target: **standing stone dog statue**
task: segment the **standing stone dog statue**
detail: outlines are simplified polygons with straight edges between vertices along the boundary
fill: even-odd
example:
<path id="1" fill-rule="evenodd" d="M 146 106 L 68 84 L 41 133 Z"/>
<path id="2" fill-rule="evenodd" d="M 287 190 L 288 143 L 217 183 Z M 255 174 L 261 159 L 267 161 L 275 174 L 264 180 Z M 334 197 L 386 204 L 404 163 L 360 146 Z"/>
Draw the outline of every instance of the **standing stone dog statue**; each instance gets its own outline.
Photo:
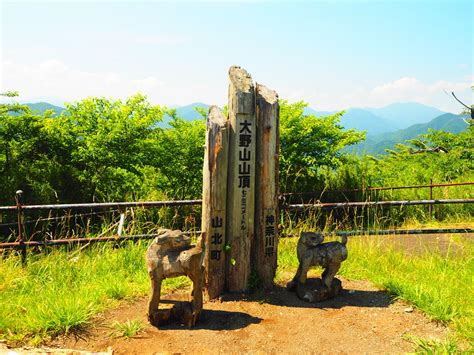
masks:
<path id="1" fill-rule="evenodd" d="M 300 298 L 309 302 L 315 302 L 331 298 L 337 295 L 342 288 L 340 280 L 334 278 L 340 267 L 342 262 L 347 259 L 348 253 L 346 246 L 347 241 L 347 237 L 343 237 L 341 242 L 334 241 L 334 242 L 323 243 L 324 237 L 321 233 L 311 232 L 302 232 L 298 241 L 297 248 L 297 257 L 299 262 L 299 266 L 296 274 L 292 280 L 287 285 L 287 289 L 291 291 L 296 291 Z M 307 274 L 311 266 L 321 266 L 324 270 L 321 277 L 322 281 L 315 289 L 309 291 L 305 289 L 305 284 L 307 280 Z"/>
<path id="2" fill-rule="evenodd" d="M 146 251 L 146 263 L 151 283 L 151 293 L 148 308 L 148 318 L 151 323 L 157 326 L 171 318 L 180 319 L 186 325 L 190 327 L 194 325 L 199 317 L 202 309 L 203 301 L 202 289 L 203 285 L 203 250 L 201 245 L 191 245 L 191 238 L 178 230 L 163 229 L 158 232 L 159 235 L 156 237 Z M 182 275 L 188 276 L 193 283 L 192 300 L 190 304 L 182 304 L 170 310 L 159 310 L 162 281 L 166 278 L 178 277 Z"/>

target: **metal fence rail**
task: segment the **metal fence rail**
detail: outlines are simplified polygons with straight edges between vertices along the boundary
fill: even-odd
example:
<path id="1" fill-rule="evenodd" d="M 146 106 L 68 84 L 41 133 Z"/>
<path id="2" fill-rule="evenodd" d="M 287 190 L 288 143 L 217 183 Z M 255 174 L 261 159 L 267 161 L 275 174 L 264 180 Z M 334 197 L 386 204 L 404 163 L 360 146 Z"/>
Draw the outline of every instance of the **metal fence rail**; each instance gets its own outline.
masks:
<path id="1" fill-rule="evenodd" d="M 114 209 L 122 212 L 128 208 L 174 207 L 179 206 L 195 206 L 203 204 L 201 199 L 187 200 L 152 201 L 128 202 L 93 203 L 61 204 L 35 205 L 22 205 L 21 200 L 21 191 L 17 191 L 16 206 L 0 206 L 0 211 L 15 211 L 17 215 L 17 223 L 8 223 L 9 226 L 17 225 L 18 231 L 17 241 L 0 243 L 0 249 L 15 248 L 20 250 L 24 259 L 26 259 L 26 247 L 80 244 L 103 242 L 118 242 L 127 240 L 150 239 L 155 238 L 157 234 L 147 234 L 84 238 L 75 237 L 40 241 L 24 241 L 23 225 L 27 223 L 33 223 L 33 220 L 27 221 L 24 217 L 25 211 L 77 210 L 86 209 L 93 210 Z M 285 196 L 312 194 L 317 192 L 281 194 L 281 210 L 297 210 L 301 211 L 315 209 L 365 208 L 422 205 L 457 204 L 468 204 L 473 203 L 474 199 L 458 199 L 385 201 L 346 202 L 324 203 L 313 203 L 291 204 L 285 203 Z M 407 234 L 458 233 L 472 233 L 472 229 L 426 229 L 424 230 L 379 230 L 357 231 L 340 231 L 332 233 L 340 236 L 359 235 L 364 234 L 368 235 Z M 474 185 L 474 181 L 464 183 L 436 184 L 412 186 L 378 187 L 374 188 L 339 190 L 339 192 L 374 191 L 413 188 L 426 188 L 470 185 Z M 71 218 L 78 215 L 90 215 L 107 211 L 76 214 L 70 215 Z M 47 220 L 56 220 L 63 217 L 51 217 L 47 218 L 40 218 L 36 221 Z M 185 233 L 195 233 L 199 235 L 199 231 Z"/>
<path id="2" fill-rule="evenodd" d="M 67 238 L 48 240 L 39 241 L 9 242 L 0 243 L 0 249 L 8 249 L 15 248 L 24 249 L 27 247 L 32 247 L 49 246 L 62 245 L 85 244 L 89 243 L 112 242 L 120 242 L 129 240 L 152 239 L 160 235 L 158 234 L 138 234 L 136 235 L 129 235 L 101 237 L 79 238 Z M 202 231 L 187 231 L 182 233 L 186 235 L 200 234 Z"/>
<path id="3" fill-rule="evenodd" d="M 391 201 L 376 201 L 354 202 L 327 203 L 305 204 L 292 204 L 284 205 L 283 208 L 291 210 L 292 209 L 300 210 L 311 209 L 332 209 L 354 207 L 365 207 L 388 206 L 399 206 L 422 205 L 454 204 L 465 204 L 474 203 L 474 199 L 450 199 L 446 200 L 413 200 Z"/>
<path id="4" fill-rule="evenodd" d="M 158 201 L 129 202 L 92 203 L 63 204 L 35 205 L 21 205 L 21 209 L 26 210 L 57 210 L 80 209 L 91 209 L 110 208 L 121 209 L 137 207 L 149 208 L 150 207 L 165 207 L 182 206 L 201 205 L 203 200 L 197 199 L 195 200 L 180 200 Z M 0 211 L 18 210 L 18 206 L 0 206 Z"/>
<path id="5" fill-rule="evenodd" d="M 474 185 L 474 182 L 461 182 L 459 183 L 444 183 L 440 184 L 418 185 L 397 186 L 389 187 L 372 187 L 364 188 L 346 189 L 328 190 L 314 191 L 300 192 L 296 192 L 282 193 L 281 195 L 282 197 L 291 196 L 296 196 L 317 197 L 325 193 L 334 193 L 357 192 L 379 191 L 396 190 L 405 189 L 434 188 L 445 187 Z"/>
<path id="6" fill-rule="evenodd" d="M 41 241 L 9 242 L 0 243 L 0 249 L 10 249 L 14 248 L 21 249 L 25 249 L 28 247 L 40 247 L 62 245 L 87 244 L 89 243 L 112 242 L 121 242 L 129 240 L 154 239 L 160 234 L 139 234 L 137 235 L 128 235 L 103 237 L 79 238 L 67 238 Z M 439 229 L 407 229 L 369 230 L 357 230 L 326 232 L 320 232 L 325 235 L 346 236 L 383 235 L 414 235 L 437 234 L 467 234 L 474 233 L 474 229 L 470 228 L 441 228 Z M 183 234 L 190 235 L 198 235 L 202 232 L 198 230 L 196 231 L 191 231 L 183 232 Z M 298 234 L 281 234 L 281 237 L 298 237 Z"/>
<path id="7" fill-rule="evenodd" d="M 56 204 L 38 205 L 26 205 L 20 204 L 22 209 L 27 210 L 56 210 L 79 209 L 83 209 L 88 208 L 92 209 L 113 208 L 120 209 L 136 207 L 141 207 L 145 208 L 154 207 L 162 207 L 181 206 L 202 205 L 202 199 L 192 199 L 189 200 L 148 201 L 128 202 L 89 203 Z M 423 185 L 394 186 L 392 187 L 376 187 L 349 189 L 331 190 L 300 192 L 282 193 L 279 197 L 294 196 L 318 196 L 323 193 L 373 191 L 426 188 L 448 187 L 455 186 L 463 186 L 474 185 L 474 182 L 461 182 L 459 183 L 450 183 Z M 0 211 L 9 211 L 18 209 L 18 203 L 17 205 L 7 206 L 0 206 Z M 444 200 L 436 200 L 440 201 Z"/>
<path id="8" fill-rule="evenodd" d="M 333 236 L 331 235 L 340 236 L 353 236 L 376 235 L 415 235 L 438 234 L 463 234 L 474 233 L 474 229 L 470 228 L 442 228 L 436 229 L 398 229 L 376 230 L 352 230 L 344 231 L 324 232 L 320 232 L 324 235 Z M 298 234 L 284 234 L 280 237 L 298 237 Z"/>

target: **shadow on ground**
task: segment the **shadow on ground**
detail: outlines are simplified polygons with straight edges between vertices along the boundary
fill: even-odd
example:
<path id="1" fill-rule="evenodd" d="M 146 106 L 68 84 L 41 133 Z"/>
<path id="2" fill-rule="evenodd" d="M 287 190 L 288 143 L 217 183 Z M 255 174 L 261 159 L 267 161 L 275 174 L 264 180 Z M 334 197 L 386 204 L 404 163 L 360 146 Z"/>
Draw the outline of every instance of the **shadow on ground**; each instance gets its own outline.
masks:
<path id="1" fill-rule="evenodd" d="M 222 330 L 233 330 L 245 328 L 251 324 L 257 324 L 263 320 L 259 317 L 255 317 L 243 312 L 215 310 L 206 309 L 204 305 L 199 321 L 191 329 Z M 187 327 L 176 322 L 170 322 L 155 328 L 163 330 L 182 329 L 188 329 Z M 162 300 L 163 304 L 173 305 L 180 301 L 170 300 Z"/>
<path id="2" fill-rule="evenodd" d="M 223 296 L 222 301 L 242 301 L 259 302 L 286 307 L 308 308 L 331 309 L 339 309 L 345 307 L 350 307 L 385 308 L 393 303 L 393 299 L 388 292 L 377 290 L 359 290 L 348 288 L 341 291 L 337 297 L 333 299 L 315 303 L 308 303 L 298 298 L 296 292 L 291 292 L 281 285 L 274 285 L 272 290 L 267 291 L 259 290 L 249 295 L 235 294 L 231 294 Z M 307 283 L 312 284 L 315 279 L 309 277 Z M 343 282 L 343 286 L 348 283 Z"/>

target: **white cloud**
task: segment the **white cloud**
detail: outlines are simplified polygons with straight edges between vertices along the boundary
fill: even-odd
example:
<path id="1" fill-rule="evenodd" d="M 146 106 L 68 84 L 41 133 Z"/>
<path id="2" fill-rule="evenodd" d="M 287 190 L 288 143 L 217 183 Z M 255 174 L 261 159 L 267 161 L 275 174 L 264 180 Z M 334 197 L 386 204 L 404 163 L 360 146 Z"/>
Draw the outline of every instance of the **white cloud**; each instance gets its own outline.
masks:
<path id="1" fill-rule="evenodd" d="M 130 77 L 122 73 L 104 71 L 100 72 L 92 72 L 72 67 L 58 59 L 51 59 L 32 64 L 26 64 L 7 59 L 1 62 L 0 92 L 11 90 L 19 91 L 21 95 L 19 99 L 24 102 L 47 101 L 57 104 L 79 100 L 89 96 L 100 96 L 123 99 L 137 92 L 147 95 L 152 103 L 170 105 L 174 104 L 183 105 L 198 101 L 214 104 L 224 104 L 227 88 L 225 75 L 211 82 L 203 82 L 191 76 L 165 82 L 158 77 L 152 75 L 144 77 Z M 396 102 L 413 101 L 436 107 L 444 111 L 457 112 L 461 111 L 460 105 L 449 94 L 452 90 L 466 104 L 472 104 L 472 75 L 459 81 L 440 80 L 428 83 L 413 77 L 404 77 L 372 87 L 342 87 L 335 85 L 331 87 L 322 82 L 320 86 L 314 86 L 308 81 L 309 88 L 301 83 L 296 88 L 292 88 L 290 83 L 279 82 L 280 87 L 275 87 L 281 98 L 291 101 L 304 100 L 310 103 L 310 106 L 318 110 L 340 110 L 352 107 L 381 107 Z"/>
<path id="2" fill-rule="evenodd" d="M 357 87 L 342 93 L 340 88 L 327 89 L 325 94 L 312 92 L 306 92 L 306 96 L 301 95 L 298 99 L 303 99 L 309 102 L 311 106 L 321 110 L 340 110 L 352 107 L 382 107 L 397 102 L 417 102 L 438 108 L 445 111 L 454 112 L 458 112 L 461 110 L 458 103 L 449 95 L 453 90 L 459 98 L 465 102 L 472 103 L 472 77 L 470 77 L 458 82 L 443 80 L 427 83 L 413 77 L 404 77 L 369 88 L 365 87 Z M 294 92 L 299 94 L 298 90 Z"/>
<path id="3" fill-rule="evenodd" d="M 173 105 L 185 105 L 193 102 L 200 101 L 212 104 L 222 104 L 226 96 L 226 90 L 225 75 L 222 79 L 222 83 L 216 84 L 203 83 L 195 78 L 187 78 L 180 81 L 166 82 L 158 77 L 152 75 L 144 77 L 131 77 L 123 73 L 111 72 L 91 72 L 72 67 L 57 59 L 50 59 L 34 64 L 28 64 L 20 63 L 10 60 L 1 61 L 0 82 L 0 92 L 9 91 L 20 91 L 19 102 L 31 102 L 46 101 L 58 105 L 62 105 L 66 102 L 76 101 L 90 96 L 123 99 L 139 92 L 146 95 L 152 104 Z"/>
<path id="4" fill-rule="evenodd" d="M 372 105 L 382 106 L 393 102 L 414 101 L 433 106 L 438 107 L 444 110 L 457 112 L 459 109 L 458 105 L 447 93 L 453 91 L 459 95 L 466 98 L 470 96 L 470 88 L 472 84 L 468 81 L 456 82 L 452 82 L 444 80 L 440 80 L 430 83 L 425 83 L 413 77 L 404 77 L 397 80 L 373 88 L 368 94 L 367 98 Z"/>
<path id="5" fill-rule="evenodd" d="M 40 98 L 60 98 L 64 101 L 75 101 L 90 96 L 101 96 L 117 98 L 124 98 L 139 91 L 146 93 L 155 90 L 162 90 L 165 83 L 152 76 L 141 79 L 130 79 L 118 73 L 112 72 L 90 72 L 72 68 L 61 61 L 56 59 L 51 59 L 33 65 L 15 63 L 9 60 L 2 62 L 2 76 L 0 84 L 0 91 L 14 90 L 20 92 L 20 100 L 25 101 L 34 101 Z"/>
<path id="6" fill-rule="evenodd" d="M 384 98 L 391 97 L 396 97 L 402 99 L 402 100 L 414 96 L 424 97 L 424 98 L 429 99 L 430 94 L 434 94 L 445 91 L 462 91 L 468 89 L 471 85 L 467 82 L 450 82 L 442 80 L 429 84 L 422 83 L 422 82 L 415 78 L 409 77 L 404 77 L 394 81 L 378 86 L 371 90 L 370 95 L 374 97 Z"/>

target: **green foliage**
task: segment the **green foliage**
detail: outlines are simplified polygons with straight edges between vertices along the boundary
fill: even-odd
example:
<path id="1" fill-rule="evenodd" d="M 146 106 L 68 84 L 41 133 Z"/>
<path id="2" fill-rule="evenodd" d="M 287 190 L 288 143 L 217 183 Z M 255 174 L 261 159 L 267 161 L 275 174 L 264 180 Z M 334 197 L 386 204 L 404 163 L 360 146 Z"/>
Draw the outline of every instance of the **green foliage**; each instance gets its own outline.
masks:
<path id="1" fill-rule="evenodd" d="M 157 167 L 156 174 L 151 183 L 153 188 L 166 194 L 171 197 L 180 199 L 193 198 L 200 196 L 202 189 L 202 170 L 204 154 L 205 126 L 204 120 L 188 121 L 174 116 L 169 123 L 171 128 L 156 132 L 154 136 L 154 141 L 150 149 L 150 159 L 153 163 L 153 166 Z"/>
<path id="2" fill-rule="evenodd" d="M 54 196 L 54 187 L 51 182 L 67 168 L 61 164 L 68 162 L 60 160 L 57 154 L 64 142 L 58 141 L 58 136 L 49 134 L 52 122 L 50 116 L 51 112 L 45 112 L 44 116 L 37 116 L 26 106 L 13 103 L 13 104 L 0 104 L 0 201 L 5 202 L 9 200 L 7 196 L 12 196 L 17 189 L 23 189 L 27 193 L 34 191 L 38 198 Z M 10 114 L 17 113 L 16 117 Z"/>
<path id="3" fill-rule="evenodd" d="M 163 117 L 165 110 L 159 106 L 153 106 L 147 102 L 145 97 L 141 95 L 131 97 L 125 102 L 94 98 L 87 99 L 75 104 L 67 105 L 69 115 L 61 115 L 62 127 L 66 127 L 72 137 L 74 148 L 70 150 L 74 169 L 74 175 L 86 192 L 90 200 L 110 201 L 124 199 L 138 198 L 134 193 L 140 188 L 142 178 L 141 169 L 147 165 L 146 152 L 150 150 L 153 143 L 152 137 L 156 130 L 155 126 Z"/>
<path id="4" fill-rule="evenodd" d="M 115 330 L 111 333 L 115 337 L 122 337 L 127 338 L 127 339 L 135 336 L 141 331 L 144 329 L 144 325 L 138 320 L 126 320 L 128 321 L 122 323 L 117 321 L 113 322 L 111 327 Z"/>
<path id="5" fill-rule="evenodd" d="M 90 98 L 67 105 L 67 110 L 57 118 L 52 110 L 39 115 L 32 112 L 28 107 L 15 104 L 2 105 L 0 120 L 0 143 L 3 148 L 0 158 L 2 189 L 0 197 L 5 203 L 17 189 L 24 189 L 27 201 L 40 203 L 55 202 L 130 200 L 146 198 L 191 198 L 200 196 L 202 188 L 202 167 L 204 151 L 205 119 L 189 121 L 177 117 L 176 111 L 149 104 L 144 96 L 136 95 L 125 101 L 100 98 Z M 324 171 L 342 166 L 349 158 L 342 148 L 360 141 L 363 135 L 352 130 L 345 132 L 339 124 L 342 113 L 327 117 L 318 117 L 302 114 L 306 104 L 302 102 L 291 104 L 281 101 L 281 170 L 282 190 L 298 190 L 322 186 Z M 171 117 L 168 129 L 157 126 L 166 114 Z M 205 109 L 197 107 L 197 112 L 204 118 L 206 114 Z M 11 115 L 12 110 L 16 112 L 16 116 Z"/>
<path id="6" fill-rule="evenodd" d="M 382 133 L 368 136 L 365 142 L 361 143 L 350 149 L 350 151 L 359 154 L 366 154 L 370 155 L 385 154 L 385 150 L 393 148 L 398 143 L 413 139 L 422 134 L 428 133 L 430 129 L 433 130 L 455 133 L 459 133 L 465 131 L 468 125 L 462 116 L 448 113 L 439 116 L 426 123 L 416 124 L 409 126 L 409 127 L 392 132 Z"/>
<path id="7" fill-rule="evenodd" d="M 282 192 L 299 191 L 312 191 L 324 188 L 324 172 L 328 169 L 336 169 L 348 161 L 348 155 L 341 150 L 347 146 L 357 143 L 364 138 L 364 134 L 353 130 L 345 131 L 343 127 L 339 125 L 343 112 L 327 117 L 316 117 L 312 115 L 304 115 L 304 109 L 308 104 L 301 102 L 290 104 L 283 100 L 280 103 L 280 188 Z"/>
<path id="8" fill-rule="evenodd" d="M 471 241 L 452 238 L 450 246 L 446 252 L 426 248 L 419 242 L 421 251 L 417 253 L 407 253 L 389 246 L 383 245 L 381 239 L 361 240 L 354 240 L 348 247 L 351 252 L 351 258 L 343 266 L 341 270 L 342 274 L 353 278 L 368 279 L 404 300 L 408 301 L 427 314 L 433 319 L 450 324 L 461 336 L 472 343 L 474 342 L 474 301 L 471 296 L 472 292 L 472 274 L 474 270 L 474 245 Z"/>
<path id="9" fill-rule="evenodd" d="M 26 106 L 13 103 L 0 105 L 0 205 L 12 204 L 14 190 L 23 189 L 27 203 L 55 203 L 105 201 L 200 198 L 202 189 L 202 170 L 205 134 L 205 119 L 187 121 L 177 116 L 177 110 L 151 105 L 143 95 L 138 94 L 125 101 L 100 98 L 90 98 L 67 105 L 67 109 L 58 117 L 52 109 L 39 115 Z M 435 183 L 473 180 L 473 126 L 458 134 L 432 131 L 411 141 L 409 145 L 399 145 L 386 156 L 360 158 L 349 154 L 348 147 L 364 139 L 364 134 L 353 130 L 344 130 L 340 123 L 343 112 L 327 117 L 305 115 L 304 110 L 307 105 L 303 102 L 289 103 L 281 100 L 280 165 L 280 192 L 316 191 L 340 189 L 353 189 L 371 186 L 393 186 L 427 184 L 432 178 Z M 323 193 L 318 199 L 322 201 L 355 201 L 369 199 L 414 199 L 428 197 L 425 190 L 398 191 L 373 195 L 361 193 Z M 386 219 L 401 222 L 406 218 L 427 219 L 427 208 L 411 207 L 407 209 L 377 211 L 386 215 Z M 442 219 L 450 215 L 472 213 L 472 206 L 437 206 L 436 217 Z M 368 211 L 352 211 L 343 218 L 351 220 L 370 220 Z M 449 189 L 449 197 L 465 198 L 461 189 Z M 321 214 L 323 226 L 328 219 L 341 219 L 339 215 Z M 204 107 L 197 107 L 196 111 L 203 118 L 207 115 Z M 160 127 L 164 116 L 170 117 L 167 127 Z M 9 92 L 4 94 L 14 98 L 17 93 Z M 169 209 L 165 219 L 173 218 Z M 443 191 L 443 197 L 448 198 L 447 192 Z"/>
<path id="10" fill-rule="evenodd" d="M 403 176 L 407 176 L 413 180 L 419 182 L 426 181 L 432 178 L 437 181 L 451 181 L 472 174 L 474 166 L 474 126 L 470 125 L 466 130 L 458 134 L 440 131 L 431 131 L 427 134 L 422 135 L 418 138 L 410 141 L 411 146 L 400 144 L 396 146 L 396 150 L 391 151 L 388 157 L 383 159 L 375 160 L 375 164 L 381 171 L 379 178 L 387 179 L 389 174 L 393 180 L 399 181 L 403 181 Z M 417 172 L 417 174 L 406 174 L 406 167 L 409 172 Z M 443 148 L 439 151 L 435 151 L 435 148 Z M 395 168 L 395 164 L 398 168 L 398 174 Z"/>
<path id="11" fill-rule="evenodd" d="M 403 336 L 404 339 L 414 344 L 416 347 L 414 352 L 422 354 L 450 354 L 461 353 L 461 350 L 458 345 L 456 341 L 452 339 L 448 339 L 443 341 L 439 341 L 431 339 L 427 339 L 419 338 L 409 334 Z"/>
<path id="12" fill-rule="evenodd" d="M 9 204 L 15 191 L 22 188 L 28 201 L 40 203 L 133 200 L 153 197 L 186 198 L 199 196 L 201 189 L 201 175 L 205 126 L 203 121 L 188 122 L 177 117 L 172 118 L 171 128 L 159 128 L 158 124 L 167 112 L 166 108 L 152 105 L 140 94 L 125 101 L 100 98 L 89 98 L 66 106 L 67 110 L 58 117 L 50 110 L 41 115 L 35 114 L 26 106 L 15 104 L 0 104 L 0 201 L 4 204 Z M 11 97 L 17 93 L 6 93 Z"/>

